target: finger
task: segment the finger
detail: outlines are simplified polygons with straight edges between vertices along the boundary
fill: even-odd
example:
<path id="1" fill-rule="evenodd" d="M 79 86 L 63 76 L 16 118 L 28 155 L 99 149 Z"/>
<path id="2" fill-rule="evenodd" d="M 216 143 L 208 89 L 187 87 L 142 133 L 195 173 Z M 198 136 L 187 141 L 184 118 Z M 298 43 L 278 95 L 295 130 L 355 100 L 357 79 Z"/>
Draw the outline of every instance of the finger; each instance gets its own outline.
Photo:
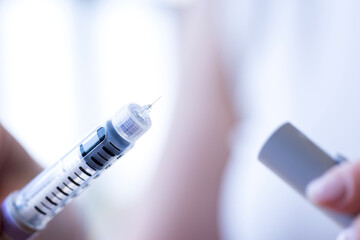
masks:
<path id="1" fill-rule="evenodd" d="M 343 231 L 338 235 L 337 240 L 356 240 L 360 239 L 360 216 L 358 216 L 354 221 L 352 225 L 348 228 Z"/>
<path id="2" fill-rule="evenodd" d="M 351 213 L 356 213 L 360 211 L 360 161 L 355 162 L 342 164 L 333 168 L 321 177 L 310 183 L 307 189 L 307 195 L 310 200 L 319 205 L 325 207 L 338 211 L 346 212 Z"/>
<path id="3" fill-rule="evenodd" d="M 24 185 L 40 172 L 41 170 L 40 166 L 36 163 L 15 139 L 15 138 L 10 135 L 8 131 L 0 125 L 0 201 L 4 198 L 11 192 L 22 187 Z"/>

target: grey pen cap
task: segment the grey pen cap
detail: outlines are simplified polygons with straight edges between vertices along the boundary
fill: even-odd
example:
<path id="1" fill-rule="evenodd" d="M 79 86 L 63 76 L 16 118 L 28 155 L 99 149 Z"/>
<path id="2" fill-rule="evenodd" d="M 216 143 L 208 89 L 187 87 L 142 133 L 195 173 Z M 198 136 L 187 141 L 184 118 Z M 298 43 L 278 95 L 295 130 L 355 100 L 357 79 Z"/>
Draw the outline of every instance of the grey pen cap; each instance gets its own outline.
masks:
<path id="1" fill-rule="evenodd" d="M 314 179 L 319 177 L 329 169 L 337 164 L 337 162 L 316 145 L 307 137 L 290 123 L 286 123 L 273 133 L 273 134 L 267 141 L 261 150 L 258 159 L 285 181 L 289 184 L 301 194 L 305 197 L 306 188 L 309 183 Z M 355 216 L 337 213 L 329 210 L 321 209 L 323 211 L 337 223 L 343 227 L 348 227 Z"/>

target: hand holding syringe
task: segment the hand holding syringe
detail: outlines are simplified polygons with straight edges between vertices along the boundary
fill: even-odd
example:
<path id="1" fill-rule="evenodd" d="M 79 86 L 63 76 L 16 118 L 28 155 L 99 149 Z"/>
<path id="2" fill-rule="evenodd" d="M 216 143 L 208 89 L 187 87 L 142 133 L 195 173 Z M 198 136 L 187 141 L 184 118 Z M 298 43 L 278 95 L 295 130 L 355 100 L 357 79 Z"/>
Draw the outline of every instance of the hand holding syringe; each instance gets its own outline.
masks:
<path id="1" fill-rule="evenodd" d="M 129 104 L 120 109 L 112 118 L 99 126 L 80 142 L 77 146 L 61 159 L 52 166 L 46 169 L 30 182 L 22 189 L 9 195 L 3 202 L 1 208 L 1 214 L 2 228 L 0 232 L 0 238 L 9 239 L 28 239 L 32 237 L 39 231 L 45 228 L 47 223 L 69 203 L 73 198 L 77 196 L 104 170 L 111 166 L 114 161 L 124 155 L 127 151 L 131 149 L 139 137 L 143 135 L 151 126 L 151 121 L 148 113 L 153 104 L 142 107 L 136 104 Z"/>

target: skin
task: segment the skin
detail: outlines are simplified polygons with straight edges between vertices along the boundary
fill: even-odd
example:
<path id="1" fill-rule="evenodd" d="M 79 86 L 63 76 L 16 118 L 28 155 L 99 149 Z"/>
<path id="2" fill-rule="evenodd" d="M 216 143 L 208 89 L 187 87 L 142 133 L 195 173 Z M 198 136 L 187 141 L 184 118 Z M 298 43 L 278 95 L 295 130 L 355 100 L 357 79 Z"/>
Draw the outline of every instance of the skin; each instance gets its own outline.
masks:
<path id="1" fill-rule="evenodd" d="M 41 168 L 22 147 L 9 133 L 4 127 L 0 125 L 0 202 L 9 194 L 14 191 L 21 189 L 24 185 L 41 172 Z M 83 227 L 80 223 L 80 219 L 73 210 L 73 206 L 68 206 L 55 218 L 47 226 L 36 238 L 37 240 L 48 239 L 73 239 L 79 240 L 86 239 Z"/>
<path id="2" fill-rule="evenodd" d="M 133 235 L 126 239 L 149 240 L 196 240 L 200 239 L 215 240 L 220 238 L 218 226 L 218 208 L 221 185 L 224 169 L 226 165 L 230 150 L 229 133 L 237 120 L 232 109 L 226 74 L 219 52 L 218 44 L 212 30 L 212 8 L 208 1 L 197 1 L 196 5 L 179 13 L 180 58 L 182 73 L 181 79 L 178 89 L 178 96 L 171 134 L 168 139 L 162 161 L 149 191 L 138 206 L 139 211 L 135 218 L 137 220 L 132 231 Z M 0 150 L 0 155 L 10 151 L 22 157 L 14 157 L 14 161 L 8 163 L 14 166 L 3 165 L 0 169 L 10 174 L 1 175 L 2 191 L 0 196 L 5 197 L 9 192 L 22 186 L 41 170 L 17 143 L 0 145 L 5 145 L 4 150 Z M 81 233 L 75 238 L 74 233 L 78 233 L 76 225 L 77 221 L 71 216 L 71 211 L 66 209 L 62 217 L 58 216 L 43 233 L 43 239 L 55 239 L 46 237 L 52 230 L 57 236 L 61 235 L 61 239 L 82 239 Z M 15 181 L 15 175 L 9 172 L 18 172 L 16 176 L 21 176 L 20 180 Z M 4 130 L 5 141 L 12 139 Z M 26 168 L 22 167 L 23 161 L 27 164 Z M 10 146 L 19 150 L 9 150 Z M 13 180 L 15 185 L 9 185 Z"/>
<path id="3" fill-rule="evenodd" d="M 351 226 L 339 235 L 338 239 L 349 240 L 353 240 L 360 239 L 360 166 L 360 161 L 353 161 L 334 167 L 318 179 L 314 180 L 308 187 L 307 192 L 309 199 L 318 205 L 339 212 L 350 213 L 357 215 Z"/>
<path id="4" fill-rule="evenodd" d="M 214 32 L 215 1 L 198 0 L 185 10 L 179 13 L 180 60 L 182 77 L 178 89 L 178 97 L 172 130 L 163 154 L 163 159 L 157 172 L 156 177 L 148 192 L 138 208 L 141 213 L 136 218 L 141 220 L 136 222 L 133 230 L 134 234 L 128 239 L 137 240 L 158 240 L 203 239 L 214 240 L 220 238 L 218 226 L 218 208 L 222 176 L 229 154 L 228 135 L 235 123 L 242 122 L 234 114 L 229 97 L 226 69 L 222 63 L 219 49 Z M 332 169 L 320 180 L 331 179 L 335 182 L 340 182 L 345 187 L 341 193 L 332 200 L 321 198 L 319 193 L 308 191 L 308 196 L 314 203 L 337 211 L 358 214 L 360 213 L 360 162 L 341 165 Z M 339 235 L 339 239 L 360 239 L 360 214 L 348 230 Z M 323 188 L 322 194 L 336 196 L 332 193 L 333 188 Z"/>
<path id="5" fill-rule="evenodd" d="M 226 72 L 221 59 L 220 53 L 213 30 L 213 13 L 212 2 L 200 0 L 184 11 L 179 12 L 181 80 L 178 89 L 176 111 L 161 163 L 155 178 L 137 209 L 135 216 L 135 222 L 129 240 L 195 240 L 202 239 L 213 240 L 220 239 L 218 224 L 218 208 L 222 177 L 229 154 L 229 134 L 233 126 L 241 121 L 234 114 L 229 95 Z M 334 179 L 344 188 L 337 194 L 331 193 L 334 187 L 311 189 L 315 183 L 310 184 L 308 190 L 309 199 L 320 206 L 326 207 L 337 211 L 358 214 L 360 213 L 360 162 L 346 164 L 333 168 L 316 182 L 324 184 Z M 21 187 L 42 170 L 8 132 L 0 126 L 0 201 L 11 192 Z M 77 217 L 71 210 L 71 205 L 55 218 L 37 239 L 86 239 Z M 339 239 L 360 239 L 360 214 L 355 220 L 352 226 L 339 236 Z"/>
<path id="6" fill-rule="evenodd" d="M 135 219 L 139 219 L 134 228 L 135 235 L 129 238 L 139 240 L 184 240 L 196 240 L 200 239 L 215 240 L 220 238 L 218 226 L 219 225 L 218 210 L 221 185 L 224 169 L 227 163 L 230 147 L 229 133 L 237 120 L 232 109 L 226 76 L 218 49 L 216 39 L 213 34 L 211 19 L 212 10 L 207 1 L 197 1 L 196 5 L 185 11 L 179 13 L 180 27 L 180 51 L 182 75 L 178 90 L 176 109 L 169 136 L 161 162 L 154 181 L 144 199 L 138 207 L 140 214 Z"/>

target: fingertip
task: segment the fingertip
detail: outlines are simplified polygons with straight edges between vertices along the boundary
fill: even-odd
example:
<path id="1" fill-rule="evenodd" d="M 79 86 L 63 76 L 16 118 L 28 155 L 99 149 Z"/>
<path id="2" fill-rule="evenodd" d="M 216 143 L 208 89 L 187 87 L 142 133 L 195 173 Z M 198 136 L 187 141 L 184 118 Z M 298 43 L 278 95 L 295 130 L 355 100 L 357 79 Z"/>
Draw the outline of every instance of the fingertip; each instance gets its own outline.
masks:
<path id="1" fill-rule="evenodd" d="M 336 239 L 337 240 L 356 240 L 360 239 L 360 216 L 357 216 L 351 225 L 351 226 L 339 233 L 339 234 Z"/>
<path id="2" fill-rule="evenodd" d="M 320 191 L 321 193 L 321 187 L 320 182 L 319 184 L 320 179 L 316 179 L 312 181 L 307 185 L 305 193 L 306 193 L 306 197 L 311 201 L 315 203 L 318 203 L 318 196 Z"/>
<path id="3" fill-rule="evenodd" d="M 354 240 L 358 239 L 356 235 L 356 232 L 352 229 L 354 228 L 349 228 L 341 232 L 340 233 L 337 237 L 336 240 Z"/>
<path id="4" fill-rule="evenodd" d="M 317 179 L 316 179 L 309 184 L 306 189 L 306 195 L 309 199 L 311 201 L 317 204 L 323 205 L 326 204 L 330 204 L 336 202 L 344 196 L 346 189 L 345 185 L 342 180 L 335 177 L 337 176 L 330 175 L 326 175 Z"/>

